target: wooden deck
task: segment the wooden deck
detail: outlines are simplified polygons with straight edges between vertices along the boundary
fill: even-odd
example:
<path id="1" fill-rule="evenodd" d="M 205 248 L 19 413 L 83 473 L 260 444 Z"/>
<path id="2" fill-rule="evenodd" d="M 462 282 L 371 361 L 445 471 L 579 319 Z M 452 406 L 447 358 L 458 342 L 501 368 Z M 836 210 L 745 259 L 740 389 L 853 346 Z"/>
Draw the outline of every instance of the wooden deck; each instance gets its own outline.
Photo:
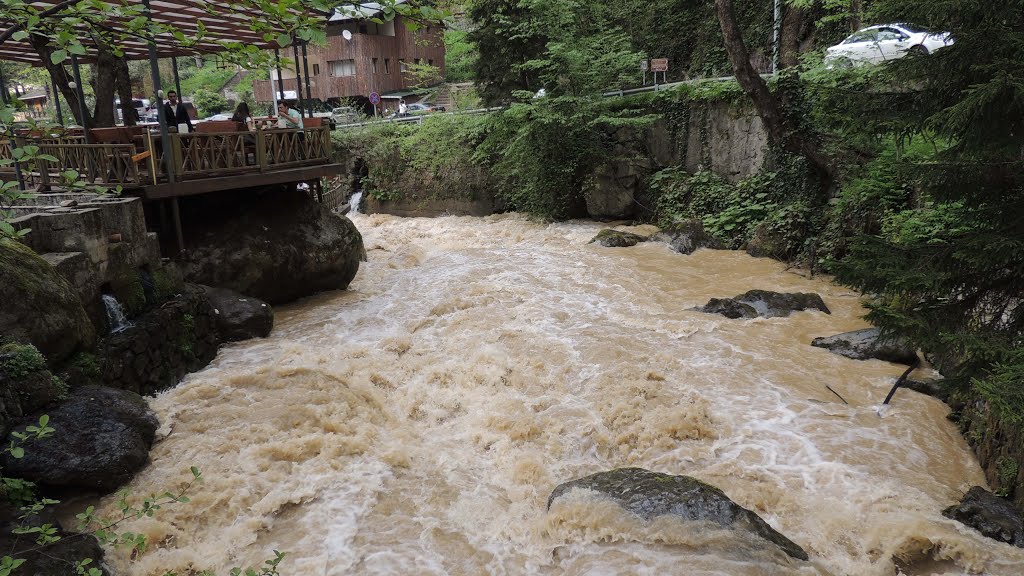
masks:
<path id="1" fill-rule="evenodd" d="M 269 128 L 261 128 L 251 132 L 237 130 L 169 135 L 169 167 L 159 135 L 147 130 L 106 129 L 111 132 L 97 132 L 115 141 L 85 144 L 83 137 L 17 137 L 13 143 L 9 140 L 0 141 L 0 158 L 10 158 L 12 146 L 39 146 L 39 152 L 57 160 L 40 160 L 20 164 L 21 175 L 27 189 L 49 190 L 62 187 L 69 178 L 111 188 L 120 186 L 127 194 L 138 195 L 148 200 L 164 199 L 257 186 L 305 181 L 342 173 L 343 166 L 333 163 L 329 128 L 325 126 L 302 130 Z M 5 166 L 0 177 L 5 180 L 13 179 L 13 166 Z"/>

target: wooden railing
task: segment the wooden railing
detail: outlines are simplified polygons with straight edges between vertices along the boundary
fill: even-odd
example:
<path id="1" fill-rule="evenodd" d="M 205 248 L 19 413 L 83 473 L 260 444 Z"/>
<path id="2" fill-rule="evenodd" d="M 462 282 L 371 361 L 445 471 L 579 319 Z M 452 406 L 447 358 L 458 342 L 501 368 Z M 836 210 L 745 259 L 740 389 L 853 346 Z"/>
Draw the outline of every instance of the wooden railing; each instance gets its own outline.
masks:
<path id="1" fill-rule="evenodd" d="M 75 144 L 61 143 L 57 144 L 41 144 L 40 155 L 47 155 L 55 157 L 57 162 L 39 159 L 25 172 L 28 185 L 51 184 L 60 182 L 62 171 L 73 170 L 78 173 L 80 179 L 91 184 L 112 185 L 137 185 L 143 183 L 137 163 L 133 159 L 137 149 L 131 144 Z"/>
<path id="2" fill-rule="evenodd" d="M 264 172 L 296 166 L 323 164 L 331 161 L 331 141 L 328 127 L 301 130 L 273 129 L 239 132 L 195 133 L 170 135 L 176 178 L 184 180 L 255 171 Z M 158 152 L 157 159 L 158 172 L 162 177 L 166 171 L 159 161 L 163 159 Z"/>

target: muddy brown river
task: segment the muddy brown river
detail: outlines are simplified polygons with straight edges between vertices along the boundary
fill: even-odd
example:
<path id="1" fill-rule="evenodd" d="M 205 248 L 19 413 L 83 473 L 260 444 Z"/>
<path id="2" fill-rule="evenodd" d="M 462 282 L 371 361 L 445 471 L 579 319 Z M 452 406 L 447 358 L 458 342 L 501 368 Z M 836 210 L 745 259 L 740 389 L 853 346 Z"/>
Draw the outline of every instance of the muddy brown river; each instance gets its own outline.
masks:
<path id="1" fill-rule="evenodd" d="M 853 361 L 808 345 L 812 338 L 865 327 L 858 295 L 823 278 L 810 279 L 782 264 L 737 252 L 704 250 L 682 257 L 658 242 L 614 250 L 587 243 L 602 226 L 591 222 L 539 223 L 517 215 L 415 219 L 355 215 L 369 254 L 350 290 L 322 295 L 279 310 L 272 337 L 226 346 L 211 365 L 151 401 L 163 425 L 149 465 L 128 487 L 136 493 L 163 492 L 187 481 L 191 464 L 202 469 L 206 481 L 190 490 L 190 501 L 123 527 L 147 535 L 151 546 L 143 554 L 109 553 L 118 575 L 186 574 L 262 563 L 276 549 L 288 553 L 280 568 L 285 575 L 767 575 L 1024 574 L 1024 551 L 994 542 L 940 514 L 972 485 L 986 483 L 977 463 L 938 400 L 903 389 L 880 417 L 878 407 L 902 367 L 879 361 Z M 744 536 L 665 518 L 645 523 L 603 500 L 574 494 L 546 510 L 547 496 L 562 481 L 625 465 L 695 477 L 717 486 L 809 552 L 812 561 L 796 562 Z M 788 318 L 733 320 L 687 310 L 712 298 L 732 296 L 753 289 L 819 292 L 833 313 L 799 312 Z"/>

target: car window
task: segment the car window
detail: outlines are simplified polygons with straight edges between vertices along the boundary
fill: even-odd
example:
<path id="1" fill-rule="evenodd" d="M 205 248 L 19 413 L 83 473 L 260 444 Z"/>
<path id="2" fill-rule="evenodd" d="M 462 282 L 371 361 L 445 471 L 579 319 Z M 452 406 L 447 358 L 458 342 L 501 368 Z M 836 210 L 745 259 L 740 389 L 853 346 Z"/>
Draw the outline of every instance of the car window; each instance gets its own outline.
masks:
<path id="1" fill-rule="evenodd" d="M 928 31 L 923 27 L 917 25 L 911 24 L 900 24 L 903 28 L 912 33 L 920 33 Z"/>
<path id="2" fill-rule="evenodd" d="M 863 30 L 855 33 L 846 39 L 842 44 L 851 44 L 876 41 L 877 30 Z"/>
<path id="3" fill-rule="evenodd" d="M 878 37 L 878 41 L 887 41 L 898 40 L 902 39 L 902 34 L 894 29 L 889 28 L 886 28 L 879 30 Z"/>

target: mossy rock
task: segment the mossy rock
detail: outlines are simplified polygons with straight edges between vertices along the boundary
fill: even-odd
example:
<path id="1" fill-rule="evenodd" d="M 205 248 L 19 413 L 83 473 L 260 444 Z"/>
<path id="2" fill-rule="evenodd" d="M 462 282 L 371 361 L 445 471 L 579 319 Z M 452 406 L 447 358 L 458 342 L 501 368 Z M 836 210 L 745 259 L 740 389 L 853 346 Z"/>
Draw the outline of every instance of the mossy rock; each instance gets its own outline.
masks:
<path id="1" fill-rule="evenodd" d="M 659 516 L 670 515 L 686 521 L 701 521 L 714 523 L 724 528 L 746 530 L 777 546 L 790 557 L 802 560 L 808 560 L 808 554 L 799 546 L 774 529 L 755 513 L 736 504 L 722 490 L 691 477 L 658 473 L 639 468 L 621 468 L 596 474 L 561 484 L 554 489 L 548 500 L 548 509 L 561 496 L 574 489 L 590 490 L 610 499 L 628 511 L 645 520 L 650 520 Z"/>
<path id="2" fill-rule="evenodd" d="M 703 223 L 697 219 L 677 221 L 651 237 L 651 241 L 659 241 L 666 242 L 672 250 L 684 254 L 690 254 L 700 248 L 717 249 L 724 249 L 722 242 L 705 231 Z"/>
<path id="3" fill-rule="evenodd" d="M 0 432 L 6 432 L 7 428 L 12 422 L 40 409 L 49 404 L 66 397 L 68 389 L 64 382 L 50 372 L 45 359 L 33 345 L 9 342 L 0 346 Z"/>
<path id="4" fill-rule="evenodd" d="M 605 247 L 631 247 L 643 242 L 647 241 L 647 237 L 628 232 L 611 229 L 602 229 L 589 243 L 596 242 Z"/>
<path id="5" fill-rule="evenodd" d="M 693 308 L 694 311 L 723 315 L 729 318 L 778 317 L 786 317 L 795 311 L 817 310 L 827 314 L 831 313 L 820 296 L 814 293 L 783 293 L 761 290 L 751 290 L 743 294 L 727 299 L 712 298 L 707 305 Z"/>
<path id="6" fill-rule="evenodd" d="M 95 340 L 95 329 L 86 314 L 76 290 L 48 263 L 28 247 L 12 239 L 0 239 L 0 303 L 0 334 L 6 334 L 13 339 L 31 343 L 51 362 L 63 360 L 78 350 L 91 347 Z"/>

